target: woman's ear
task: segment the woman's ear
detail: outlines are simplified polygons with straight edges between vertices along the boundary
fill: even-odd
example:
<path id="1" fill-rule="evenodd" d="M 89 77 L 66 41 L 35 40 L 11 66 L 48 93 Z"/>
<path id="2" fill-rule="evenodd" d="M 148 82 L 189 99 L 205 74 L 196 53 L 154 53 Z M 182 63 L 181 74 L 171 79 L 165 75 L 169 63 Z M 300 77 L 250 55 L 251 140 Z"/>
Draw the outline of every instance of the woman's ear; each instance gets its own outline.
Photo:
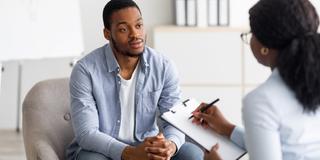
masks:
<path id="1" fill-rule="evenodd" d="M 103 33 L 104 31 L 104 37 L 108 40 L 110 41 L 111 37 L 111 33 L 109 29 L 105 28 L 104 27 Z"/>
<path id="2" fill-rule="evenodd" d="M 260 50 L 260 54 L 264 56 L 267 56 L 269 53 L 269 48 L 265 47 L 262 47 Z"/>

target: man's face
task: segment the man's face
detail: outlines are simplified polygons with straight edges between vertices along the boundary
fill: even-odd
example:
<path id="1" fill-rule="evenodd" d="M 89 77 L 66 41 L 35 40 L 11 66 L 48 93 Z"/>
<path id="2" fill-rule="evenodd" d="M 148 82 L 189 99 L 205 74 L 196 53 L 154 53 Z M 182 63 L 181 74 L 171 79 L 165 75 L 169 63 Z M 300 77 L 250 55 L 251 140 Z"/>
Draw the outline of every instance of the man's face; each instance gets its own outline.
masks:
<path id="1" fill-rule="evenodd" d="M 110 30 L 106 29 L 105 29 L 104 33 L 106 38 L 110 41 L 112 48 L 117 52 L 126 56 L 135 57 L 136 57 L 142 54 L 144 50 L 145 44 L 146 36 L 141 15 L 139 11 L 136 7 L 128 7 L 130 8 L 125 8 L 120 10 L 113 13 L 111 17 L 111 25 Z"/>

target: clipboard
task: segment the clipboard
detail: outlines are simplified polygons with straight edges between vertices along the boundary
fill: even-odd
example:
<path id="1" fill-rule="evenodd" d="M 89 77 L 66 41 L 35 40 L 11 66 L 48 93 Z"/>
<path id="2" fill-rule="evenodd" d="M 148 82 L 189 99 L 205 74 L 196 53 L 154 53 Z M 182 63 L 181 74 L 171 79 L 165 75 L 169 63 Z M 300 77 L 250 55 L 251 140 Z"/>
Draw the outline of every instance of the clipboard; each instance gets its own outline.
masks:
<path id="1" fill-rule="evenodd" d="M 188 99 L 183 102 L 177 104 L 173 107 L 167 112 L 166 112 L 161 115 L 161 119 L 166 121 L 179 130 L 194 141 L 207 150 L 210 151 L 212 147 L 217 143 L 219 143 L 219 148 L 218 152 L 223 159 L 230 160 L 235 159 L 239 159 L 245 155 L 247 152 L 232 142 L 227 138 L 216 133 L 212 130 L 208 129 L 204 129 L 203 127 L 193 124 L 191 119 L 188 119 L 193 111 L 201 104 L 194 99 Z"/>

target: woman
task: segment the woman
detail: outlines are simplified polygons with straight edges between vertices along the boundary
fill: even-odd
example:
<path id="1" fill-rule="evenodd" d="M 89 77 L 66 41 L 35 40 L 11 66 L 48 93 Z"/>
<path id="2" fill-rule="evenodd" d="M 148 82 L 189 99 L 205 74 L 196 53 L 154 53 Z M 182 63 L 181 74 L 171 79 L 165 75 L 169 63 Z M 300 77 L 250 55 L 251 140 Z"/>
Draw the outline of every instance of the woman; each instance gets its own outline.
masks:
<path id="1" fill-rule="evenodd" d="M 244 98 L 242 111 L 245 131 L 227 121 L 220 112 L 217 107 L 212 107 L 205 113 L 194 112 L 195 118 L 193 122 L 200 125 L 211 128 L 217 132 L 228 137 L 235 143 L 247 150 L 251 159 L 258 160 L 272 160 L 285 159 L 289 160 L 298 159 L 320 159 L 320 113 L 319 109 L 320 103 L 320 36 L 317 32 L 319 24 L 319 18 L 312 4 L 307 0 L 260 0 L 249 10 L 251 32 L 242 35 L 242 38 L 252 33 L 252 38 L 250 38 L 250 45 L 253 53 L 258 62 L 271 68 L 272 73 L 267 80 Z M 205 159 L 219 159 L 217 152 L 218 146 L 214 146 L 210 152 L 205 155 Z M 202 119 L 206 123 L 199 123 Z"/>

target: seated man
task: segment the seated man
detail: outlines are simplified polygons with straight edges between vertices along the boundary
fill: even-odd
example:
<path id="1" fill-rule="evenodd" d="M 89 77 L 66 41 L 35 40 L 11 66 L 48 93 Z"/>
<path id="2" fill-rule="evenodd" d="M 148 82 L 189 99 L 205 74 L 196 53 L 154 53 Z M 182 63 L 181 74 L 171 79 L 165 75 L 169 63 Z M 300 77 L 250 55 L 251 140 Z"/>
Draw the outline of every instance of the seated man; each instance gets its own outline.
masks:
<path id="1" fill-rule="evenodd" d="M 75 137 L 67 152 L 67 158 L 80 160 L 99 159 L 107 160 L 112 159 L 117 160 L 124 159 L 136 160 L 153 159 L 186 159 L 190 160 L 203 158 L 203 152 L 196 146 L 190 143 L 185 143 L 183 134 L 173 127 L 164 122 L 162 127 L 163 134 L 159 132 L 156 114 L 158 110 L 162 113 L 169 110 L 179 99 L 180 93 L 177 73 L 172 63 L 163 56 L 145 45 L 146 39 L 146 35 L 140 9 L 133 0 L 110 0 L 104 8 L 103 14 L 104 26 L 104 36 L 110 43 L 102 47 L 95 50 L 80 60 L 73 69 L 70 80 L 71 108 L 72 121 L 75 135 Z"/>

